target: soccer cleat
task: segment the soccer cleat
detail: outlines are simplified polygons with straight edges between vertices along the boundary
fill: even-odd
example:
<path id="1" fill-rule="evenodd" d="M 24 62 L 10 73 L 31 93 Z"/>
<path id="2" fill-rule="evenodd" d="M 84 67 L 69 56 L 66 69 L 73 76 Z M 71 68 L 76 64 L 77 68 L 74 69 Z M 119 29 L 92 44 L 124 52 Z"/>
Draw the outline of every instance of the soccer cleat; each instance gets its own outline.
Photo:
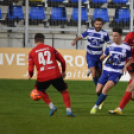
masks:
<path id="1" fill-rule="evenodd" d="M 69 117 L 74 117 L 76 116 L 72 113 L 74 112 L 71 112 L 67 111 L 66 115 Z"/>
<path id="2" fill-rule="evenodd" d="M 52 109 L 50 109 L 50 113 L 49 116 L 55 115 L 54 114 L 57 110 L 57 108 L 55 107 Z"/>
<path id="3" fill-rule="evenodd" d="M 87 74 L 85 75 L 89 76 L 91 73 L 91 72 L 88 68 Z"/>
<path id="4" fill-rule="evenodd" d="M 96 114 L 97 109 L 93 108 L 92 108 L 90 112 L 90 114 Z"/>
<path id="5" fill-rule="evenodd" d="M 100 109 L 101 110 L 104 105 L 104 101 L 99 105 L 98 109 Z"/>
<path id="6" fill-rule="evenodd" d="M 117 114 L 121 115 L 122 114 L 122 110 L 121 112 L 117 107 L 115 110 L 110 110 L 108 111 L 110 115 L 111 114 Z"/>

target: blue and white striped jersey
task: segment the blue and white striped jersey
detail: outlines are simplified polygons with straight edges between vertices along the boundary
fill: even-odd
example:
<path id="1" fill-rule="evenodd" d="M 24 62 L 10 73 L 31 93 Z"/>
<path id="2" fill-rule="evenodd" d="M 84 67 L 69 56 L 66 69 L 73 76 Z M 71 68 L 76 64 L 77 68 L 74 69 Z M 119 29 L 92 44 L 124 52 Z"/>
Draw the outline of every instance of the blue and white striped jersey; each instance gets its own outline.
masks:
<path id="1" fill-rule="evenodd" d="M 108 56 L 109 54 L 109 57 L 106 62 L 103 69 L 104 70 L 111 72 L 122 74 L 123 73 L 123 69 L 126 63 L 126 59 L 132 58 L 132 56 L 131 47 L 127 45 L 124 43 L 120 44 L 122 45 L 117 45 L 114 43 L 112 43 L 112 45 L 106 48 L 105 53 L 104 51 L 104 55 Z"/>
<path id="2" fill-rule="evenodd" d="M 103 45 L 105 41 L 108 43 L 110 43 L 110 40 L 107 32 L 103 30 L 101 30 L 98 32 L 95 31 L 95 28 L 90 28 L 92 29 L 89 29 L 82 34 L 81 37 L 83 38 L 87 36 L 88 40 L 87 51 L 88 54 L 95 57 L 100 57 L 102 53 Z"/>

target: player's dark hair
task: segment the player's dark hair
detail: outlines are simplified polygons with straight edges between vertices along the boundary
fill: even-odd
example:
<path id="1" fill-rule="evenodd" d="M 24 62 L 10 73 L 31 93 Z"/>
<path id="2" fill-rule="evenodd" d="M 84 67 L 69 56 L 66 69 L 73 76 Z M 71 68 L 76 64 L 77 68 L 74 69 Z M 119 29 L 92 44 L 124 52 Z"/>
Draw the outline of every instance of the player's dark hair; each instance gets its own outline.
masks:
<path id="1" fill-rule="evenodd" d="M 116 32 L 120 34 L 121 36 L 122 34 L 122 29 L 118 27 L 114 28 L 113 27 L 113 32 Z"/>
<path id="2" fill-rule="evenodd" d="M 103 20 L 100 18 L 96 18 L 94 21 L 94 22 L 99 21 L 101 21 L 103 24 Z"/>
<path id="3" fill-rule="evenodd" d="M 44 42 L 45 36 L 41 33 L 36 33 L 34 37 L 35 42 Z"/>

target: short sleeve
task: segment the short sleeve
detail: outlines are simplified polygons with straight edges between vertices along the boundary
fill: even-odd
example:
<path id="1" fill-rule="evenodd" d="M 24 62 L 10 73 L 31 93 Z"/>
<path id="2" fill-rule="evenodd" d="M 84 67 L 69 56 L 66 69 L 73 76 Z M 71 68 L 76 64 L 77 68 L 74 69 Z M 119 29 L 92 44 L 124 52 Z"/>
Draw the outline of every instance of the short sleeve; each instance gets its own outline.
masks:
<path id="1" fill-rule="evenodd" d="M 127 45 L 128 44 L 130 43 L 130 37 L 127 35 L 124 41 Z"/>
<path id="2" fill-rule="evenodd" d="M 105 37 L 105 41 L 108 43 L 111 43 L 108 33 L 107 34 Z"/>
<path id="3" fill-rule="evenodd" d="M 132 58 L 132 53 L 131 49 L 129 50 L 127 50 L 127 56 L 128 60 L 130 58 Z"/>
<path id="4" fill-rule="evenodd" d="M 81 37 L 83 38 L 87 36 L 88 34 L 88 32 L 86 31 L 83 33 L 82 33 Z"/>

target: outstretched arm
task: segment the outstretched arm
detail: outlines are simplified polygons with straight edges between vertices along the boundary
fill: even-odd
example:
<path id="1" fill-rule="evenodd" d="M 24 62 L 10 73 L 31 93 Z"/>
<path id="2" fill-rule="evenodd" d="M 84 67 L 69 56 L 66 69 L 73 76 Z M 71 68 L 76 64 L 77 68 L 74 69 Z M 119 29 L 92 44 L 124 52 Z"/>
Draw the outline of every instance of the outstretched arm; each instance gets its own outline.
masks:
<path id="1" fill-rule="evenodd" d="M 75 38 L 71 44 L 73 47 L 75 45 L 78 40 L 83 39 L 81 38 L 83 37 L 79 36 Z"/>

